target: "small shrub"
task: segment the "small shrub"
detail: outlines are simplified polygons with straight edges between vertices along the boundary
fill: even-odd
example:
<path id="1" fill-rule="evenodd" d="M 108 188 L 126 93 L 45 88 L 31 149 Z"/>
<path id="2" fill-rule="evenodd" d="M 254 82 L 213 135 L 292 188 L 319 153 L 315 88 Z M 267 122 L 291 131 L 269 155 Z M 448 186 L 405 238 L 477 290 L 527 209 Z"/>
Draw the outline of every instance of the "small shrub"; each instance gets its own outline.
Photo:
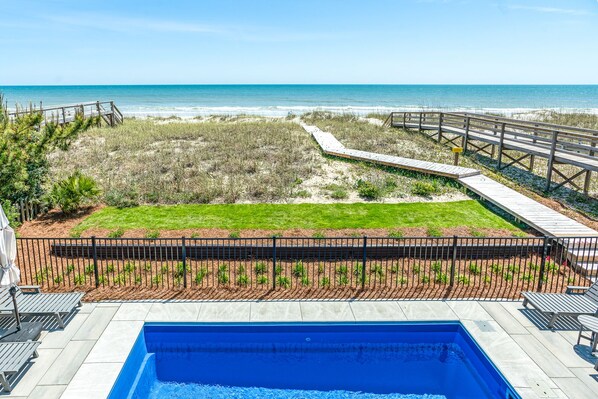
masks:
<path id="1" fill-rule="evenodd" d="M 490 267 L 491 272 L 494 274 L 501 274 L 503 268 L 501 265 L 497 264 L 492 264 Z"/>
<path id="2" fill-rule="evenodd" d="M 237 285 L 244 287 L 248 286 L 250 282 L 249 276 L 245 274 L 242 274 L 237 277 Z"/>
<path id="3" fill-rule="evenodd" d="M 190 238 L 194 239 L 199 238 L 199 234 L 197 233 L 192 233 L 190 237 Z"/>
<path id="4" fill-rule="evenodd" d="M 388 237 L 391 238 L 402 238 L 404 235 L 402 231 L 398 230 L 392 230 L 388 232 Z"/>
<path id="5" fill-rule="evenodd" d="M 182 278 L 185 274 L 185 266 L 182 262 L 178 262 L 175 268 L 174 275 L 175 278 Z"/>
<path id="6" fill-rule="evenodd" d="M 69 214 L 78 210 L 84 205 L 88 205 L 94 203 L 99 196 L 100 192 L 94 179 L 88 176 L 83 175 L 80 171 L 77 171 L 65 179 L 54 184 L 50 192 L 50 199 L 52 203 L 57 205 L 61 209 L 63 213 Z"/>
<path id="7" fill-rule="evenodd" d="M 320 281 L 320 286 L 323 287 L 330 287 L 330 279 L 327 277 L 323 277 Z"/>
<path id="8" fill-rule="evenodd" d="M 314 238 L 318 239 L 322 239 L 326 238 L 325 234 L 322 232 L 314 232 L 312 236 Z"/>
<path id="9" fill-rule="evenodd" d="M 503 280 L 509 281 L 513 280 L 513 274 L 508 272 L 506 273 L 505 273 L 503 277 L 505 279 Z"/>
<path id="10" fill-rule="evenodd" d="M 126 208 L 135 207 L 139 205 L 139 195 L 136 191 L 132 190 L 121 191 L 119 190 L 111 190 L 106 192 L 104 196 L 104 201 L 106 205 L 115 207 L 121 209 Z"/>
<path id="11" fill-rule="evenodd" d="M 152 285 L 160 285 L 160 284 L 162 281 L 162 276 L 160 275 L 156 275 L 152 277 L 151 280 Z"/>
<path id="12" fill-rule="evenodd" d="M 145 237 L 145 238 L 150 239 L 155 239 L 159 237 L 160 237 L 160 232 L 157 230 L 152 230 L 154 231 L 150 231 L 146 232 Z"/>
<path id="13" fill-rule="evenodd" d="M 534 277 L 532 273 L 524 273 L 522 277 L 521 277 L 523 281 L 534 281 Z"/>
<path id="14" fill-rule="evenodd" d="M 308 277 L 306 276 L 302 276 L 300 281 L 303 286 L 308 286 L 310 285 L 310 281 Z"/>
<path id="15" fill-rule="evenodd" d="M 264 275 L 260 275 L 257 279 L 258 284 L 263 285 L 268 284 L 268 277 Z"/>
<path id="16" fill-rule="evenodd" d="M 86 266 L 84 270 L 84 273 L 89 275 L 94 274 L 95 269 L 94 266 L 95 265 L 90 264 Z"/>
<path id="17" fill-rule="evenodd" d="M 299 190 L 293 194 L 293 197 L 300 198 L 310 198 L 312 195 L 309 191 L 305 190 Z"/>
<path id="18" fill-rule="evenodd" d="M 75 285 L 84 285 L 86 280 L 85 279 L 85 275 L 78 274 L 74 277 L 74 281 L 73 279 Z"/>
<path id="19" fill-rule="evenodd" d="M 537 264 L 533 262 L 529 262 L 528 265 L 529 269 L 534 271 L 538 270 L 540 266 Z"/>
<path id="20" fill-rule="evenodd" d="M 107 265 L 106 271 L 109 273 L 114 273 L 115 271 L 115 266 L 111 263 Z"/>
<path id="21" fill-rule="evenodd" d="M 142 283 L 142 279 L 141 276 L 137 275 L 134 280 L 135 284 L 137 284 L 138 285 Z"/>
<path id="22" fill-rule="evenodd" d="M 545 265 L 546 266 L 546 270 L 552 273 L 555 273 L 559 271 L 559 267 L 556 263 L 551 261 L 547 261 Z"/>
<path id="23" fill-rule="evenodd" d="M 293 276 L 298 278 L 300 277 L 304 277 L 307 273 L 307 272 L 304 266 L 301 261 L 298 261 L 293 268 L 292 273 Z"/>
<path id="24" fill-rule="evenodd" d="M 469 272 L 474 275 L 480 275 L 481 273 L 481 267 L 476 264 L 478 263 L 472 262 L 469 265 Z"/>
<path id="25" fill-rule="evenodd" d="M 381 279 L 383 278 L 385 273 L 383 267 L 379 264 L 375 264 L 371 267 L 370 272 L 370 273 L 374 274 Z"/>
<path id="26" fill-rule="evenodd" d="M 219 272 L 218 275 L 218 283 L 223 285 L 228 283 L 229 281 L 229 277 L 227 273 L 225 272 Z"/>
<path id="27" fill-rule="evenodd" d="M 491 276 L 485 275 L 483 279 L 483 282 L 486 284 L 490 284 L 491 282 Z"/>
<path id="28" fill-rule="evenodd" d="M 359 179 L 356 185 L 359 196 L 364 199 L 369 200 L 377 200 L 381 198 L 383 194 L 381 188 L 369 181 Z"/>
<path id="29" fill-rule="evenodd" d="M 143 269 L 147 272 L 151 271 L 152 269 L 152 267 L 151 263 L 145 263 L 143 267 Z"/>
<path id="30" fill-rule="evenodd" d="M 509 265 L 507 268 L 507 270 L 511 273 L 515 274 L 519 272 L 520 270 L 518 266 L 514 265 Z"/>
<path id="31" fill-rule="evenodd" d="M 240 274 L 244 274 L 245 272 L 245 267 L 242 265 L 240 265 L 237 270 L 238 273 Z"/>
<path id="32" fill-rule="evenodd" d="M 340 275 L 338 279 L 339 285 L 340 285 L 344 286 L 349 284 L 349 279 L 347 275 Z"/>
<path id="33" fill-rule="evenodd" d="M 470 280 L 467 276 L 463 275 L 458 275 L 457 278 L 457 282 L 464 285 L 469 285 L 470 281 Z"/>
<path id="34" fill-rule="evenodd" d="M 440 273 L 436 275 L 434 280 L 436 283 L 443 284 L 447 284 L 449 281 L 448 275 L 445 273 Z"/>
<path id="35" fill-rule="evenodd" d="M 282 266 L 278 265 L 275 268 L 275 275 L 277 276 L 281 275 L 283 270 Z"/>
<path id="36" fill-rule="evenodd" d="M 106 275 L 102 275 L 98 276 L 98 283 L 102 285 L 104 285 L 106 283 L 107 279 Z"/>
<path id="37" fill-rule="evenodd" d="M 125 285 L 126 283 L 126 276 L 123 274 L 117 274 L 114 278 L 114 283 L 120 286 L 121 285 Z"/>
<path id="38" fill-rule="evenodd" d="M 362 276 L 363 274 L 363 264 L 361 263 L 356 263 L 353 268 L 353 274 L 356 276 Z"/>
<path id="39" fill-rule="evenodd" d="M 413 186 L 411 190 L 412 194 L 425 197 L 429 197 L 440 192 L 440 189 L 438 185 L 437 181 L 433 180 L 434 181 L 416 181 Z"/>
<path id="40" fill-rule="evenodd" d="M 430 277 L 428 276 L 422 276 L 421 278 L 421 282 L 424 284 L 429 284 L 430 280 Z"/>
<path id="41" fill-rule="evenodd" d="M 471 230 L 470 228 L 470 233 L 472 237 L 486 237 L 487 235 L 486 233 L 480 230 L 472 228 Z"/>
<path id="42" fill-rule="evenodd" d="M 238 231 L 231 231 L 229 234 L 229 238 L 231 238 L 235 239 L 240 238 L 240 232 Z"/>
<path id="43" fill-rule="evenodd" d="M 62 275 L 58 275 L 53 279 L 54 283 L 59 284 L 63 282 L 64 280 L 63 276 Z"/>
<path id="44" fill-rule="evenodd" d="M 124 229 L 120 228 L 119 228 L 116 230 L 112 231 L 107 234 L 107 238 L 121 238 L 124 234 L 125 233 Z"/>
<path id="45" fill-rule="evenodd" d="M 442 237 L 443 235 L 442 231 L 438 228 L 434 227 L 429 227 L 427 230 L 427 236 L 430 237 Z"/>
<path id="46" fill-rule="evenodd" d="M 135 266 L 133 263 L 129 262 L 128 262 L 124 265 L 123 270 L 126 273 L 133 273 L 135 270 Z"/>
<path id="47" fill-rule="evenodd" d="M 201 285 L 204 279 L 208 274 L 208 270 L 205 268 L 200 268 L 195 275 L 195 276 L 194 280 L 197 285 Z"/>
<path id="48" fill-rule="evenodd" d="M 419 264 L 415 264 L 412 268 L 413 275 L 414 274 L 419 274 L 421 270 L 421 266 Z"/>
<path id="49" fill-rule="evenodd" d="M 265 274 L 267 272 L 267 268 L 266 264 L 262 262 L 257 262 L 254 269 L 256 274 L 259 275 Z"/>
<path id="50" fill-rule="evenodd" d="M 397 274 L 400 270 L 399 266 L 397 265 L 392 265 L 390 269 L 391 274 Z"/>
<path id="51" fill-rule="evenodd" d="M 349 272 L 348 267 L 345 265 L 341 265 L 337 267 L 336 272 L 338 274 L 343 276 L 347 276 Z"/>
<path id="52" fill-rule="evenodd" d="M 279 276 L 277 279 L 277 286 L 287 289 L 291 286 L 291 282 L 289 278 L 284 276 Z"/>
<path id="53" fill-rule="evenodd" d="M 161 266 L 160 270 L 161 274 L 166 274 L 168 273 L 170 268 L 169 267 L 168 265 L 164 265 L 162 266 Z"/>
<path id="54" fill-rule="evenodd" d="M 325 270 L 325 268 L 324 264 L 320 263 L 318 265 L 318 274 L 323 274 Z"/>
<path id="55" fill-rule="evenodd" d="M 442 270 L 442 263 L 439 261 L 434 261 L 431 266 L 431 270 L 435 273 L 440 273 Z"/>
<path id="56" fill-rule="evenodd" d="M 75 269 L 75 268 L 74 264 L 68 264 L 66 270 L 66 274 L 68 275 L 74 271 Z"/>
<path id="57" fill-rule="evenodd" d="M 343 188 L 339 186 L 331 191 L 330 192 L 329 194 L 330 198 L 338 200 L 348 199 L 348 195 L 347 191 Z"/>

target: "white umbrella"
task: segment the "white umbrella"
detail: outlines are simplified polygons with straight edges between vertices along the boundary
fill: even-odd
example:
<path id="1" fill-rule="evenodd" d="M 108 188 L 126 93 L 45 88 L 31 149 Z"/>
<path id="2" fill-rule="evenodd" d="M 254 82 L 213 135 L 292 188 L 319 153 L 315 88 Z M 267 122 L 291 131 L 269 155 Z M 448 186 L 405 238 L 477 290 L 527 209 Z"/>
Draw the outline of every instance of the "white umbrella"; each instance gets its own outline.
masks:
<path id="1" fill-rule="evenodd" d="M 9 225 L 8 220 L 0 204 L 0 287 L 10 287 L 9 292 L 13 298 L 13 302 L 15 309 L 15 314 L 17 321 L 17 328 L 20 329 L 21 325 L 16 302 L 16 287 L 20 280 L 20 272 L 15 263 L 17 250 L 16 241 L 16 236 L 14 231 Z"/>

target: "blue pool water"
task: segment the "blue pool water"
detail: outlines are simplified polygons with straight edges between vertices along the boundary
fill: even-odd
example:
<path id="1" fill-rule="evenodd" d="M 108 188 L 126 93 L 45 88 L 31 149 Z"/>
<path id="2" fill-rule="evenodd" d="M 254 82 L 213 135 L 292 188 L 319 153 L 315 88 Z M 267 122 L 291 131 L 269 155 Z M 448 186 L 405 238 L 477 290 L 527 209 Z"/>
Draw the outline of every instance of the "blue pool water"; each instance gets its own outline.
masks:
<path id="1" fill-rule="evenodd" d="M 513 389 L 498 371 L 459 322 L 436 323 L 298 324 L 145 324 L 110 394 L 110 398 L 139 398 L 282 399 L 457 399 L 476 398 L 519 399 Z"/>

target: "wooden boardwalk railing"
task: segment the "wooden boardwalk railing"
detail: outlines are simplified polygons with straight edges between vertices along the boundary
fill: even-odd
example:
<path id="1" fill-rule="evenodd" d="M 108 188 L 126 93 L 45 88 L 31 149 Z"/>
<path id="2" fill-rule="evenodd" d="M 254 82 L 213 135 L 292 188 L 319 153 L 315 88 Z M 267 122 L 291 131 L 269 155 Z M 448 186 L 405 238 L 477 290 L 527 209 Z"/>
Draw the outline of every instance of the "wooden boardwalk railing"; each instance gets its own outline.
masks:
<path id="1" fill-rule="evenodd" d="M 113 127 L 123 122 L 123 115 L 113 101 L 93 102 L 52 107 L 44 107 L 36 108 L 32 106 L 28 108 L 18 109 L 8 113 L 9 118 L 15 118 L 19 116 L 33 112 L 41 112 L 45 122 L 52 122 L 63 125 L 72 122 L 76 116 L 80 115 L 84 117 L 92 117 L 99 116 L 101 122 Z"/>
<path id="2" fill-rule="evenodd" d="M 384 125 L 413 129 L 423 132 L 434 132 L 430 136 L 440 142 L 462 147 L 466 151 L 482 153 L 492 158 L 497 157 L 499 170 L 517 164 L 533 171 L 536 156 L 548 159 L 546 192 L 568 184 L 587 194 L 590 186 L 592 172 L 598 172 L 598 130 L 588 129 L 544 123 L 517 120 L 508 118 L 469 113 L 419 112 L 392 112 L 387 119 Z M 571 165 L 580 169 L 568 174 L 558 165 Z M 584 176 L 583 184 L 577 182 L 576 178 Z M 553 185 L 555 174 L 561 180 Z"/>

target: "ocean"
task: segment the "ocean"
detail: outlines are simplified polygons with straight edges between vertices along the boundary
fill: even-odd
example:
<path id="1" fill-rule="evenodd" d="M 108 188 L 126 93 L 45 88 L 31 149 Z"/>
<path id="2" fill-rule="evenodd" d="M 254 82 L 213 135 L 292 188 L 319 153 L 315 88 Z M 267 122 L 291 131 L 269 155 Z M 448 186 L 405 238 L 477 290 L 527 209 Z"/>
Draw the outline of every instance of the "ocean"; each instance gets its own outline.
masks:
<path id="1" fill-rule="evenodd" d="M 129 85 L 100 86 L 0 86 L 9 108 L 14 108 L 15 104 L 25 105 L 42 102 L 44 106 L 65 105 L 86 102 L 113 100 L 125 115 L 139 117 L 148 115 L 189 117 L 198 115 L 221 114 L 251 114 L 271 116 L 285 116 L 290 113 L 298 114 L 314 110 L 324 110 L 360 114 L 375 112 L 386 113 L 393 110 L 406 110 L 438 109 L 453 111 L 497 112 L 507 114 L 526 112 L 541 109 L 598 113 L 598 85 Z"/>

